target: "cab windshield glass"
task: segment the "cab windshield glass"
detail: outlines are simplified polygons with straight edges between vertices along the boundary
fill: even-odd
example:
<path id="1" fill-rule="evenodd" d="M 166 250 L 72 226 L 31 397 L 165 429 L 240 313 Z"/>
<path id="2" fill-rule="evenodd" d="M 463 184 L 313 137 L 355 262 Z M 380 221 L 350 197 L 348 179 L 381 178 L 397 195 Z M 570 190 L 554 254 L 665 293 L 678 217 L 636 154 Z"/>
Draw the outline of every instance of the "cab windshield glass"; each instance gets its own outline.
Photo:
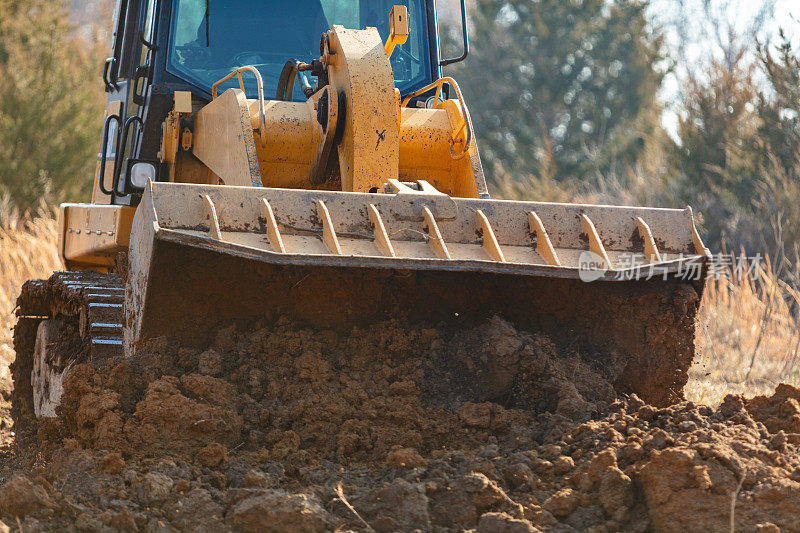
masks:
<path id="1" fill-rule="evenodd" d="M 168 71 L 210 93 L 212 84 L 239 67 L 249 65 L 257 67 L 263 78 L 266 99 L 274 97 L 281 71 L 286 61 L 292 58 L 307 62 L 320 57 L 320 36 L 334 24 L 354 29 L 376 27 L 385 42 L 389 32 L 389 15 L 392 5 L 407 5 L 410 22 L 410 36 L 405 44 L 396 48 L 391 59 L 396 85 L 404 94 L 423 85 L 430 79 L 427 28 L 424 23 L 425 0 L 174 0 L 168 66 Z M 254 76 L 244 73 L 245 87 L 248 97 L 255 98 L 257 94 Z M 294 100 L 304 100 L 299 81 L 295 85 Z M 220 87 L 220 92 L 239 85 L 235 78 Z M 309 78 L 312 87 L 316 80 Z"/>

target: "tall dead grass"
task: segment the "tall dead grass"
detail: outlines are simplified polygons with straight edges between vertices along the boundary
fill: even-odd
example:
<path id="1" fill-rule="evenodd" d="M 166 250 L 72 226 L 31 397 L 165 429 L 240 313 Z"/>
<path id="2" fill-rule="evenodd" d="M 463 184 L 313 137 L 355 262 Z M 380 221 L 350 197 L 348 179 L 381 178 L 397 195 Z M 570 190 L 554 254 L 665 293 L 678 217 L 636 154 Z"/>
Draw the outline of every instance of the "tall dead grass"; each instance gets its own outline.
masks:
<path id="1" fill-rule="evenodd" d="M 57 223 L 52 213 L 45 210 L 37 216 L 19 215 L 16 211 L 0 206 L 0 378 L 3 374 L 5 363 L 12 361 L 14 356 L 12 348 L 12 329 L 16 320 L 13 313 L 17 296 L 23 283 L 27 280 L 49 276 L 54 271 L 63 267 L 57 251 Z"/>
<path id="2" fill-rule="evenodd" d="M 699 317 L 697 334 L 698 356 L 690 372 L 690 380 L 686 390 L 687 398 L 700 403 L 716 404 L 727 394 L 743 393 L 749 396 L 771 392 L 781 382 L 800 385 L 800 323 L 797 316 L 800 297 L 797 290 L 778 278 L 771 263 L 767 260 L 762 262 L 751 262 L 743 269 L 753 273 L 742 272 L 738 275 L 727 268 L 708 282 Z"/>
<path id="3" fill-rule="evenodd" d="M 699 317 L 697 336 L 698 357 L 690 372 L 690 380 L 686 390 L 687 398 L 700 403 L 717 404 L 728 393 L 761 394 L 769 392 L 780 382 L 800 384 L 800 327 L 795 310 L 800 304 L 800 293 L 777 278 L 769 262 L 753 267 L 754 275 L 735 275 L 729 270 L 708 282 Z M 52 213 L 46 211 L 36 217 L 22 216 L 0 209 L 0 376 L 4 365 L 13 359 L 12 341 L 13 311 L 21 285 L 28 279 L 45 277 L 63 266 L 57 254 L 57 225 Z"/>

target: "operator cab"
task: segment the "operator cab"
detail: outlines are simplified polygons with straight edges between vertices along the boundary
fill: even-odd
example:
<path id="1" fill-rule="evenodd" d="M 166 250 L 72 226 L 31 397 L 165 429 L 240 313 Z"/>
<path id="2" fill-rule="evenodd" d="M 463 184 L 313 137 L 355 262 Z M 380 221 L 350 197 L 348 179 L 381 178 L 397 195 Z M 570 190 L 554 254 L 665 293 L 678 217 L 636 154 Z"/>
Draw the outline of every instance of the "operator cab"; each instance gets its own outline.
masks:
<path id="1" fill-rule="evenodd" d="M 441 78 L 441 66 L 465 59 L 468 49 L 465 0 L 461 0 L 462 27 L 465 54 L 458 58 L 441 60 L 435 0 L 118 0 L 115 16 L 113 55 L 106 60 L 103 76 L 108 98 L 98 172 L 102 177 L 93 194 L 93 202 L 132 205 L 137 201 L 128 194 L 129 163 L 140 160 L 151 161 L 156 181 L 163 122 L 173 106 L 173 94 L 177 91 L 190 92 L 196 109 L 212 100 L 212 85 L 240 67 L 253 65 L 262 76 L 265 99 L 275 99 L 282 69 L 291 59 L 308 63 L 320 56 L 322 35 L 335 24 L 354 29 L 376 28 L 385 41 L 390 35 L 389 13 L 395 4 L 407 7 L 410 35 L 406 42 L 396 47 L 390 59 L 396 87 L 405 96 Z M 291 100 L 306 101 L 303 85 L 314 87 L 316 80 L 308 73 L 301 73 L 301 83 L 295 84 Z M 258 98 L 257 83 L 253 76 L 244 76 L 241 83 L 249 99 Z M 412 98 L 411 106 L 423 106 L 432 102 L 433 90 Z M 240 83 L 235 77 L 217 88 L 220 94 Z"/>

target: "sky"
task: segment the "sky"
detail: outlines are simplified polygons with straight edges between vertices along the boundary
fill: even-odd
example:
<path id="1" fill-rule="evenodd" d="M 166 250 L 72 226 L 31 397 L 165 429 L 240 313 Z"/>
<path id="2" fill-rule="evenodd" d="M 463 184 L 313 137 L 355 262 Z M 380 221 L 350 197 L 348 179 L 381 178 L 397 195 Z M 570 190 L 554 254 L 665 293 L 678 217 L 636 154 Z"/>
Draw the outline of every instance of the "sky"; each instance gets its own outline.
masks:
<path id="1" fill-rule="evenodd" d="M 780 0 L 776 7 L 776 20 L 781 21 L 781 25 L 785 21 L 788 32 L 795 37 L 796 43 L 800 38 L 800 2 L 797 0 Z"/>
<path id="2" fill-rule="evenodd" d="M 683 26 L 686 36 L 689 60 L 707 56 L 709 50 L 716 49 L 715 37 L 726 31 L 729 26 L 742 35 L 748 35 L 754 26 L 758 26 L 758 38 L 763 42 L 778 40 L 778 33 L 781 28 L 795 43 L 800 44 L 800 0 L 651 0 L 649 15 L 654 23 L 661 26 L 666 32 L 670 46 L 677 48 L 682 43 L 677 29 Z M 767 17 L 759 24 L 759 16 L 762 12 Z"/>
<path id="3" fill-rule="evenodd" d="M 797 50 L 800 46 L 800 0 L 682 0 L 652 0 L 650 14 L 652 21 L 666 30 L 667 42 L 675 55 L 684 59 L 675 67 L 675 72 L 666 77 L 659 95 L 666 108 L 662 116 L 662 125 L 677 142 L 678 110 L 682 96 L 680 89 L 681 83 L 690 73 L 697 73 L 702 62 L 708 59 L 710 52 L 719 60 L 723 57 L 722 49 L 718 44 L 719 40 L 727 42 L 727 26 L 731 27 L 750 43 L 752 28 L 757 27 L 758 40 L 765 44 L 776 44 L 780 41 L 779 30 L 783 30 Z M 761 23 L 757 23 L 762 12 L 770 16 Z M 679 29 L 682 25 L 684 34 L 682 39 Z M 682 2 L 684 9 L 678 9 Z"/>

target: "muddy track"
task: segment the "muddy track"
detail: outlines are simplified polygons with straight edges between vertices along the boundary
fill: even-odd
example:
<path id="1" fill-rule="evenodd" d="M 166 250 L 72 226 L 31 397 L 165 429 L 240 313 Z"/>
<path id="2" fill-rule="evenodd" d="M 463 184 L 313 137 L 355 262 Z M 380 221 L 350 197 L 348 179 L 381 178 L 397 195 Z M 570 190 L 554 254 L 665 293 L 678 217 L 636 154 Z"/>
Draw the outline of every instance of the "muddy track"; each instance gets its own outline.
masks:
<path id="1" fill-rule="evenodd" d="M 33 393 L 31 373 L 34 369 L 34 358 L 37 335 L 40 325 L 45 320 L 57 322 L 52 329 L 55 333 L 48 338 L 47 365 L 57 371 L 62 371 L 66 368 L 85 361 L 99 362 L 109 357 L 122 355 L 122 311 L 124 290 L 119 276 L 88 271 L 75 272 L 57 272 L 47 280 L 33 280 L 26 282 L 17 301 L 16 314 L 19 318 L 14 335 L 16 359 L 12 366 L 12 373 L 14 381 L 13 412 L 15 418 L 31 416 L 33 412 Z"/>

